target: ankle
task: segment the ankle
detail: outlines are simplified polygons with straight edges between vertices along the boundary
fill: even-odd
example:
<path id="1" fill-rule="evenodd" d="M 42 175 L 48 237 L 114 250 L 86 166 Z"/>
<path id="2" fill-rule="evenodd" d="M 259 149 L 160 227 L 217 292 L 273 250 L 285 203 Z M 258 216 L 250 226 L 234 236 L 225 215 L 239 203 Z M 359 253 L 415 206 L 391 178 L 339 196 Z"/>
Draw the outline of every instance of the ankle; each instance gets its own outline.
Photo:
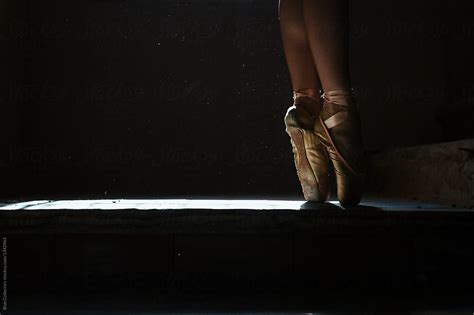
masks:
<path id="1" fill-rule="evenodd" d="M 322 108 L 322 101 L 320 93 L 317 89 L 301 89 L 303 90 L 294 91 L 293 93 L 294 105 L 300 113 L 303 111 L 314 119 L 318 117 L 320 112 Z"/>
<path id="2" fill-rule="evenodd" d="M 320 102 L 321 98 L 321 95 L 320 90 L 313 88 L 308 88 L 306 89 L 301 89 L 293 91 L 293 98 L 296 102 L 297 99 L 303 98 L 307 98 L 311 99 L 316 102 Z"/>

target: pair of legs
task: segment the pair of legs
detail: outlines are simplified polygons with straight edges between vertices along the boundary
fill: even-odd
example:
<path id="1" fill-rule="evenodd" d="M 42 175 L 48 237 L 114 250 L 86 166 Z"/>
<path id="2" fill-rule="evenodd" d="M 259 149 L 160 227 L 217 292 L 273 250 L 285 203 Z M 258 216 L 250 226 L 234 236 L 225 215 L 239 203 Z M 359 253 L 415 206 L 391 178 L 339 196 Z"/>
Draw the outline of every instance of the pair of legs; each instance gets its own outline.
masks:
<path id="1" fill-rule="evenodd" d="M 337 186 L 337 195 L 341 204 L 359 204 L 362 195 L 366 166 L 361 133 L 361 124 L 355 96 L 352 90 L 349 76 L 348 53 L 349 30 L 348 15 L 348 0 L 280 0 L 279 12 L 283 45 L 293 88 L 294 104 L 289 108 L 285 117 L 286 130 L 291 139 L 297 172 L 306 200 L 324 202 L 330 195 L 330 165 L 333 165 Z M 321 99 L 319 93 L 320 89 L 324 92 Z"/>
<path id="2" fill-rule="evenodd" d="M 351 86 L 348 65 L 348 38 L 349 34 L 348 11 L 348 0 L 280 0 L 279 7 L 279 13 L 283 46 L 294 92 L 310 89 L 317 91 L 349 90 Z"/>

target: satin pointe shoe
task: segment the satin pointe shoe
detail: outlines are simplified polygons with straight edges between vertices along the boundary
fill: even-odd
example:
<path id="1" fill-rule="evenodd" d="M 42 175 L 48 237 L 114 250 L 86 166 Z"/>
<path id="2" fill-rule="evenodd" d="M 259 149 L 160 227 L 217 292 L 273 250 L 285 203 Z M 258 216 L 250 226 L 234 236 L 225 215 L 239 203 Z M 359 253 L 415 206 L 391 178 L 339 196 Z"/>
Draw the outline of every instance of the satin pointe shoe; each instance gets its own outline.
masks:
<path id="1" fill-rule="evenodd" d="M 313 129 L 322 107 L 322 102 L 319 93 L 314 89 L 307 89 L 293 93 L 294 104 L 288 109 L 284 119 L 286 131 L 290 137 L 296 170 L 302 189 L 304 197 L 306 201 L 324 202 L 329 198 L 330 189 L 329 166 L 329 161 L 325 147 L 320 142 Z"/>
<path id="2" fill-rule="evenodd" d="M 314 131 L 320 141 L 327 149 L 330 161 L 332 162 L 336 178 L 337 190 L 337 196 L 341 205 L 355 205 L 359 204 L 362 197 L 363 190 L 366 174 L 366 158 L 364 153 L 361 128 L 361 122 L 356 99 L 353 90 L 336 90 L 323 93 L 323 107 L 314 127 Z"/>

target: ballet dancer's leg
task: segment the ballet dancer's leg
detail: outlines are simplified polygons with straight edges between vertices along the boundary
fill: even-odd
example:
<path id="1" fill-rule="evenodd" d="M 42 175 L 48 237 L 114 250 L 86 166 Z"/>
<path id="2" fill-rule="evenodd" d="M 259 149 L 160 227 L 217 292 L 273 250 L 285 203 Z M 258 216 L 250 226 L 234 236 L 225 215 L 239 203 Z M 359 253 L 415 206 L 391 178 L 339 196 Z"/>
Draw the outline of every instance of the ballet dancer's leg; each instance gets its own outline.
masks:
<path id="1" fill-rule="evenodd" d="M 303 0 L 280 0 L 279 7 L 279 13 L 283 45 L 292 83 L 294 103 L 288 110 L 285 119 L 286 130 L 290 137 L 294 155 L 294 161 L 305 199 L 311 201 L 324 202 L 329 196 L 329 177 L 328 169 L 329 163 L 326 150 L 313 132 L 314 124 L 318 117 L 322 107 L 322 103 L 319 93 L 321 87 L 313 58 L 311 52 L 304 23 L 303 8 Z"/>
<path id="2" fill-rule="evenodd" d="M 349 33 L 348 0 L 303 0 L 303 10 L 305 25 L 312 54 L 324 92 L 323 97 L 324 101 L 322 110 L 314 128 L 316 134 L 329 153 L 329 158 L 335 170 L 337 186 L 337 195 L 341 204 L 346 205 L 358 204 L 361 199 L 365 179 L 366 161 L 363 149 L 360 118 L 357 103 L 352 89 L 349 75 L 348 52 Z"/>
<path id="3" fill-rule="evenodd" d="M 319 93 L 321 86 L 316 67 L 311 52 L 304 21 L 303 10 L 303 0 L 280 0 L 279 5 L 279 10 L 280 26 L 284 51 L 290 75 L 293 91 L 293 96 L 302 108 L 306 110 L 310 116 L 317 117 L 321 109 L 321 102 Z"/>
<path id="4" fill-rule="evenodd" d="M 303 0 L 303 8 L 304 22 L 313 59 L 316 65 L 317 71 L 324 91 L 347 90 L 351 88 L 349 73 L 348 58 L 349 26 L 348 19 L 348 0 Z"/>

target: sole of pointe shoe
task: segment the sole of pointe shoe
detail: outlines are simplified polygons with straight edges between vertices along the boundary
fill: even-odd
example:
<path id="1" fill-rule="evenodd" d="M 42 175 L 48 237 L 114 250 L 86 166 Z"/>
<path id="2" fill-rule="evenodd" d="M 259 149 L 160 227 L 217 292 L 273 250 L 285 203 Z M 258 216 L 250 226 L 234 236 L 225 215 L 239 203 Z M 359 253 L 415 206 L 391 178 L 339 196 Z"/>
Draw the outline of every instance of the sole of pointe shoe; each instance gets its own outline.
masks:
<path id="1" fill-rule="evenodd" d="M 305 146 L 305 137 L 312 136 L 312 131 L 296 128 L 287 128 L 287 132 L 289 135 L 297 152 L 297 173 L 303 192 L 304 197 L 306 201 L 321 202 L 325 202 L 328 198 L 329 192 L 326 194 L 320 191 L 318 181 L 307 156 Z"/>

